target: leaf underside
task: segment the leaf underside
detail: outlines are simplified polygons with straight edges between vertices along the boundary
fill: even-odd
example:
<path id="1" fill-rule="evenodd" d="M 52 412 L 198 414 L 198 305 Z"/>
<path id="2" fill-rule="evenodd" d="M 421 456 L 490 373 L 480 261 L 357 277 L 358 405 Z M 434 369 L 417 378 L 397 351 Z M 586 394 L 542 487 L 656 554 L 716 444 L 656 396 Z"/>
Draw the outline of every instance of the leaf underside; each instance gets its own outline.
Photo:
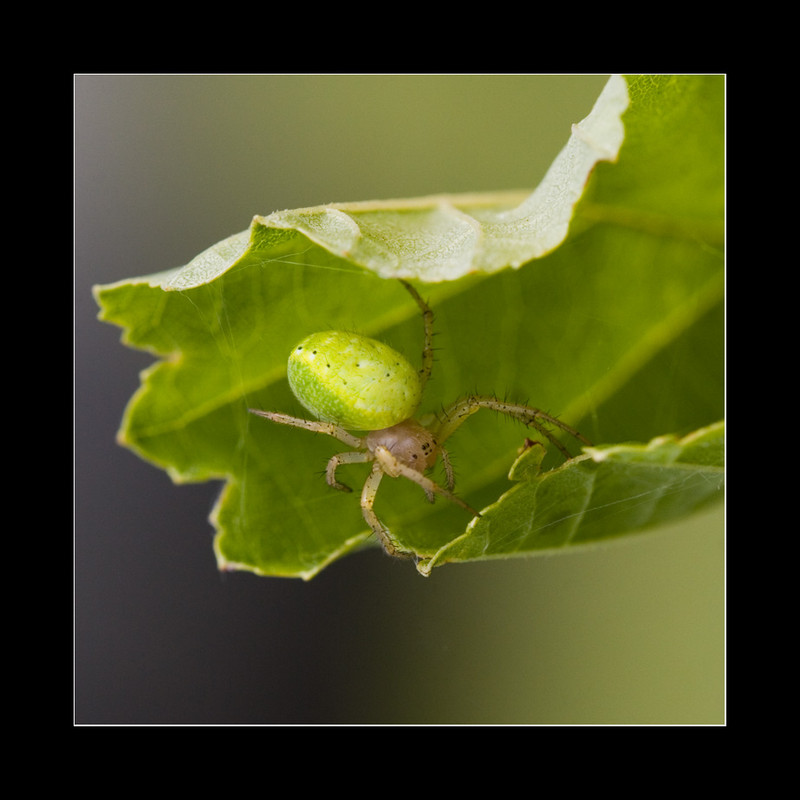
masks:
<path id="1" fill-rule="evenodd" d="M 486 410 L 468 421 L 448 445 L 457 471 L 457 493 L 483 513 L 476 519 L 441 498 L 431 506 L 418 486 L 402 480 L 384 480 L 375 508 L 397 538 L 416 552 L 422 575 L 443 563 L 536 554 L 601 542 L 674 520 L 722 498 L 723 477 L 723 303 L 723 86 L 720 78 L 626 78 L 625 104 L 614 82 L 602 107 L 613 111 L 572 134 L 596 156 L 582 197 L 568 197 L 569 236 L 526 237 L 523 208 L 537 192 L 324 207 L 255 218 L 250 229 L 212 247 L 185 267 L 95 288 L 102 319 L 122 327 L 124 342 L 158 356 L 124 413 L 120 442 L 168 472 L 176 482 L 222 479 L 225 484 L 212 516 L 218 565 L 262 574 L 310 578 L 331 561 L 374 540 L 361 517 L 357 496 L 330 490 L 320 472 L 331 455 L 347 448 L 330 438 L 270 423 L 246 412 L 252 407 L 304 415 L 286 385 L 286 357 L 295 343 L 311 332 L 331 328 L 358 330 L 418 358 L 423 330 L 418 311 L 393 276 L 429 280 L 423 289 L 436 313 L 437 359 L 420 414 L 433 412 L 468 392 L 497 393 L 553 412 L 596 442 L 651 441 L 649 445 L 603 445 L 563 464 L 534 445 L 515 461 L 529 431 Z M 615 161 L 600 145 L 613 137 L 613 114 L 622 115 L 625 139 Z M 342 467 L 342 478 L 357 491 L 368 466 Z"/>

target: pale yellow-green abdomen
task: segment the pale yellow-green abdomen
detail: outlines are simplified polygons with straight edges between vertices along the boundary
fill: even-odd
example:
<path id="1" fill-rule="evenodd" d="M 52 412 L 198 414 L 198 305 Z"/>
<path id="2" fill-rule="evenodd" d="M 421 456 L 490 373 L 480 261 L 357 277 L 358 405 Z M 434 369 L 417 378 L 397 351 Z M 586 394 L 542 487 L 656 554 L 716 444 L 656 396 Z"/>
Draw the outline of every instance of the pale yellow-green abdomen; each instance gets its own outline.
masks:
<path id="1" fill-rule="evenodd" d="M 319 419 L 353 430 L 376 430 L 392 426 L 413 416 L 421 401 L 422 389 L 419 375 L 404 356 L 381 342 L 356 334 L 337 331 L 328 331 L 310 335 L 296 346 L 290 355 L 288 365 L 288 381 L 299 402 Z"/>

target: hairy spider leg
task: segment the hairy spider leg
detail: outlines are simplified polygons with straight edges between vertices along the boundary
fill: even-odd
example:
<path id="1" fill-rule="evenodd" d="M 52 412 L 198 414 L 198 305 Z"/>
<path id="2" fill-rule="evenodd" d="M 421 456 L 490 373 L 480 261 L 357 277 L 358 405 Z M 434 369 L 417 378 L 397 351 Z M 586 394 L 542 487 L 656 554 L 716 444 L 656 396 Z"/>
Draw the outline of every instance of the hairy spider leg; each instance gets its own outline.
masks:
<path id="1" fill-rule="evenodd" d="M 591 446 L 590 441 L 574 429 L 552 416 L 538 409 L 519 404 L 511 403 L 488 396 L 471 395 L 454 403 L 444 411 L 439 424 L 434 433 L 440 444 L 445 442 L 471 415 L 484 408 L 510 416 L 526 425 L 534 428 L 546 437 L 568 459 L 573 458 L 566 448 L 543 423 L 548 423 L 566 432 L 582 443 Z"/>
<path id="2" fill-rule="evenodd" d="M 359 451 L 351 451 L 334 455 L 328 462 L 326 472 L 326 479 L 328 484 L 333 488 L 346 492 L 353 491 L 350 487 L 337 481 L 336 476 L 336 470 L 341 464 L 361 463 L 373 461 L 374 457 L 372 453 Z"/>
<path id="3" fill-rule="evenodd" d="M 433 336 L 433 323 L 434 315 L 432 310 L 422 298 L 413 286 L 400 279 L 400 283 L 405 287 L 417 304 L 422 312 L 424 329 L 424 344 L 422 356 L 422 366 L 419 372 L 421 384 L 423 391 L 432 371 L 433 359 L 433 348 L 432 344 Z"/>
<path id="4" fill-rule="evenodd" d="M 480 516 L 479 512 L 474 509 L 461 499 L 450 491 L 442 487 L 420 472 L 399 461 L 386 446 L 378 445 L 374 451 L 376 465 L 380 465 L 384 473 L 392 477 L 402 476 L 418 484 L 429 494 L 439 494 L 465 509 L 475 516 Z"/>
<path id="5" fill-rule="evenodd" d="M 423 391 L 432 372 L 433 360 L 433 330 L 434 312 L 424 300 L 412 285 L 403 280 L 398 281 L 405 287 L 420 308 L 423 317 L 424 335 L 424 343 L 422 357 L 422 367 L 419 371 Z M 440 446 L 440 453 L 445 472 L 448 489 L 452 492 L 455 485 L 453 468 L 447 450 Z M 426 490 L 429 500 L 433 503 L 433 493 Z"/>
<path id="6" fill-rule="evenodd" d="M 274 422 L 332 436 L 354 448 L 362 449 L 338 454 L 329 459 L 326 470 L 326 480 L 331 487 L 348 493 L 352 489 L 336 480 L 336 470 L 340 465 L 354 463 L 375 462 L 362 490 L 361 503 L 363 517 L 389 555 L 400 557 L 410 555 L 401 549 L 373 510 L 375 496 L 384 472 L 395 477 L 404 476 L 421 486 L 431 498 L 436 492 L 463 507 L 475 516 L 480 515 L 459 498 L 420 473 L 402 464 L 384 447 L 376 448 L 376 454 L 364 449 L 366 444 L 364 438 L 357 437 L 332 423 L 302 419 L 278 412 L 249 409 L 250 412 Z M 442 451 L 449 483 L 452 489 L 452 468 L 446 453 Z"/>
<path id="7" fill-rule="evenodd" d="M 374 504 L 380 482 L 385 474 L 396 477 L 402 475 L 417 483 L 427 491 L 435 492 L 447 497 L 462 506 L 476 516 L 480 514 L 454 495 L 414 470 L 396 461 L 389 451 L 383 447 L 377 447 L 376 458 L 371 471 L 363 486 L 361 497 L 361 507 L 363 517 L 388 555 L 400 558 L 415 557 L 413 553 L 401 548 L 389 531 L 374 511 Z"/>
<path id="8" fill-rule="evenodd" d="M 277 423 L 304 429 L 317 433 L 322 433 L 333 437 L 353 448 L 361 448 L 365 447 L 363 438 L 355 436 L 344 429 L 332 423 L 302 419 L 278 412 L 273 412 L 250 408 L 249 412 Z"/>
<path id="9" fill-rule="evenodd" d="M 392 537 L 389 531 L 381 521 L 375 512 L 373 507 L 378 488 L 384 473 L 380 462 L 376 460 L 373 465 L 372 469 L 363 486 L 361 497 L 361 507 L 363 517 L 388 555 L 402 558 L 412 557 L 411 553 L 402 549 Z"/>
<path id="10" fill-rule="evenodd" d="M 450 491 L 454 491 L 455 483 L 454 472 L 448 451 L 439 443 L 439 453 L 441 457 L 445 472 L 447 483 L 447 487 Z"/>

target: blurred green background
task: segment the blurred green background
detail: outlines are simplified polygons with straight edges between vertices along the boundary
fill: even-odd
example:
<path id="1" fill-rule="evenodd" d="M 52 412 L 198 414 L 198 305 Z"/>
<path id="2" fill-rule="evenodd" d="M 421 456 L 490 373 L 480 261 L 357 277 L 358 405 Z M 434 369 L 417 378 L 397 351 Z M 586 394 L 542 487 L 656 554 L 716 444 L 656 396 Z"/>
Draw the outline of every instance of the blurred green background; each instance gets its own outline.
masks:
<path id="1" fill-rule="evenodd" d="M 604 86 L 607 76 L 83 76 L 75 78 L 76 286 L 76 663 L 75 718 L 78 723 L 668 724 L 718 724 L 724 721 L 724 551 L 722 510 L 605 548 L 556 557 L 442 568 L 426 581 L 410 566 L 370 550 L 338 562 L 311 583 L 217 573 L 207 519 L 218 485 L 173 486 L 165 474 L 114 444 L 122 411 L 150 357 L 120 346 L 118 329 L 98 323 L 90 286 L 178 266 L 218 240 L 246 228 L 254 214 L 329 202 L 533 187 Z"/>

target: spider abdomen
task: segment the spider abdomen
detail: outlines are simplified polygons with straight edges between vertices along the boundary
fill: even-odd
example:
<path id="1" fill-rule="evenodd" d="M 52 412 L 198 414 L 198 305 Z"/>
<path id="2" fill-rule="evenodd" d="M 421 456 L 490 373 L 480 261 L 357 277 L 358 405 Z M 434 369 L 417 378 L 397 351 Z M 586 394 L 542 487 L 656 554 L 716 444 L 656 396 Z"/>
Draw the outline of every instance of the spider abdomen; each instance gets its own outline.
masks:
<path id="1" fill-rule="evenodd" d="M 289 358 L 287 377 L 290 385 L 299 402 L 321 420 L 354 430 L 372 430 L 388 428 L 412 416 L 421 402 L 422 386 L 419 375 L 403 355 L 381 342 L 357 334 L 338 331 L 326 331 L 308 336 L 294 348 Z"/>

